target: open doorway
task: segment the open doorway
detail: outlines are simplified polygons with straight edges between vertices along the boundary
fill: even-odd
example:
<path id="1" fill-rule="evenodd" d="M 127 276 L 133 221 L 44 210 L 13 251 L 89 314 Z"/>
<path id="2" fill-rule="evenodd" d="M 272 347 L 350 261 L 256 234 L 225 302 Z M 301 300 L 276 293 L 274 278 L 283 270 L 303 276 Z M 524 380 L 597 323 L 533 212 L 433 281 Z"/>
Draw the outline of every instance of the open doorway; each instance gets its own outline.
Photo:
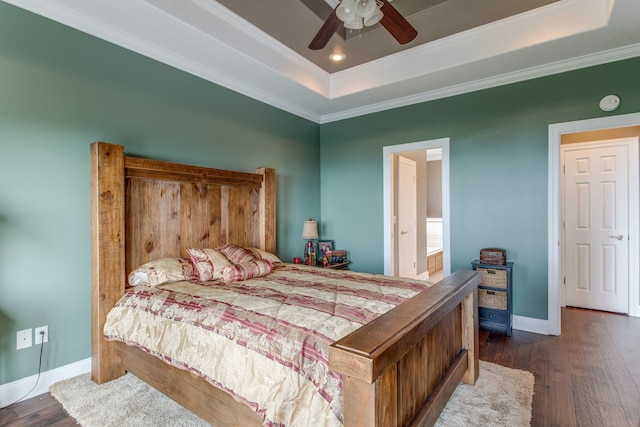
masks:
<path id="1" fill-rule="evenodd" d="M 567 138 L 577 137 L 584 138 L 584 134 L 588 134 L 591 140 L 605 139 L 629 136 L 625 132 L 636 132 L 636 137 L 640 132 L 640 113 L 630 114 L 549 125 L 549 166 L 548 217 L 549 221 L 548 250 L 548 333 L 552 335 L 561 335 L 561 307 L 564 303 L 563 274 L 564 264 L 562 256 L 563 252 L 561 181 L 561 145 L 567 142 Z M 637 261 L 640 251 L 638 239 L 640 224 L 639 214 L 637 210 L 629 223 L 630 228 L 629 235 L 635 238 L 629 241 L 629 250 L 630 268 L 629 275 L 629 315 L 640 316 L 640 274 Z"/>
<path id="2" fill-rule="evenodd" d="M 388 275 L 399 275 L 399 268 L 403 265 L 400 260 L 405 261 L 411 258 L 400 254 L 404 244 L 401 238 L 411 231 L 416 236 L 415 243 L 408 239 L 410 249 L 415 255 L 415 267 L 410 273 L 406 273 L 408 266 L 404 264 L 403 271 L 411 277 L 436 281 L 450 273 L 449 234 L 449 138 L 388 146 L 383 148 L 384 243 L 384 272 Z M 400 194 L 406 186 L 398 187 L 398 164 L 411 164 L 406 159 L 416 162 L 416 198 L 415 218 L 415 228 L 409 223 L 407 227 L 401 227 L 398 208 L 399 200 L 406 199 L 408 194 Z M 436 181 L 438 188 L 433 188 Z M 410 193 L 414 191 L 409 185 Z M 406 160 L 400 162 L 400 157 Z"/>

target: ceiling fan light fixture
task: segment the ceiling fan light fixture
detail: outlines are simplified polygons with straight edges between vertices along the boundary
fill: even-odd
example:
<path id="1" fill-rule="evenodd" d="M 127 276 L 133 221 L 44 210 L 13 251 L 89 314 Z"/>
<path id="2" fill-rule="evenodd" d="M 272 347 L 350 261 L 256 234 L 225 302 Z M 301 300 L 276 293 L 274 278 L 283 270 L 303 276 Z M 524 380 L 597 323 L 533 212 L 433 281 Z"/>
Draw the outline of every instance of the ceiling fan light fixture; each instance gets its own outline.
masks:
<path id="1" fill-rule="evenodd" d="M 337 18 L 343 22 L 345 28 L 353 30 L 357 30 L 361 29 L 365 26 L 371 26 L 377 24 L 383 17 L 383 13 L 380 8 L 383 3 L 376 0 L 342 0 L 335 10 Z"/>
<path id="2" fill-rule="evenodd" d="M 363 19 L 358 16 L 352 20 L 344 22 L 344 27 L 351 30 L 358 30 L 363 28 Z"/>
<path id="3" fill-rule="evenodd" d="M 355 9 L 357 14 L 363 17 L 369 16 L 373 14 L 377 8 L 376 1 L 374 0 L 357 0 Z"/>
<path id="4" fill-rule="evenodd" d="M 376 8 L 373 14 L 370 15 L 364 18 L 363 22 L 365 26 L 371 26 L 376 24 L 381 21 L 384 15 L 383 14 L 380 10 Z"/>
<path id="5" fill-rule="evenodd" d="M 336 9 L 336 15 L 341 21 L 346 22 L 353 20 L 357 17 L 356 12 L 356 5 L 355 0 L 343 0 L 340 4 Z"/>
<path id="6" fill-rule="evenodd" d="M 379 23 L 401 44 L 406 44 L 414 40 L 418 33 L 416 29 L 388 2 L 392 0 L 341 0 L 326 20 L 309 45 L 309 49 L 316 50 L 324 48 L 333 35 L 341 25 L 350 30 L 359 30 L 365 26 L 371 26 Z M 358 12 L 367 13 L 363 15 Z"/>

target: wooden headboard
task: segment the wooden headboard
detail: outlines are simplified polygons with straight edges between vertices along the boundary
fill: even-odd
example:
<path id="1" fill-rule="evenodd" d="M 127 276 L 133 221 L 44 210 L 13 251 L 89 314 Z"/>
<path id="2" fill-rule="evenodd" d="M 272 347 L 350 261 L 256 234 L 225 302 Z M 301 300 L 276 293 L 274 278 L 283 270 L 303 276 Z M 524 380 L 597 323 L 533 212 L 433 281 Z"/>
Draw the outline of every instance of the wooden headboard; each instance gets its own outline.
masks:
<path id="1" fill-rule="evenodd" d="M 228 242 L 247 247 L 256 247 L 276 253 L 276 193 L 275 170 L 270 168 L 258 168 L 255 174 L 184 165 L 124 156 L 124 146 L 101 142 L 91 144 L 91 210 L 92 288 L 92 376 L 100 383 L 122 375 L 103 368 L 98 372 L 98 366 L 107 366 L 100 359 L 114 359 L 113 345 L 102 338 L 102 330 L 107 313 L 124 293 L 127 274 L 134 268 L 148 261 L 166 257 L 187 256 L 186 247 L 217 247 Z"/>

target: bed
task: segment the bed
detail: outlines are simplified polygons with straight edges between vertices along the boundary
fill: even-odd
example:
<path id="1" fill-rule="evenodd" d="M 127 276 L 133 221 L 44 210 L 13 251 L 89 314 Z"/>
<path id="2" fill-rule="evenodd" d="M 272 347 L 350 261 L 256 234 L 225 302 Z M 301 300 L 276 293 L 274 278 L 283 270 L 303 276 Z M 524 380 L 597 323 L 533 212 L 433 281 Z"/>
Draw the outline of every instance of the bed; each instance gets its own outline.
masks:
<path id="1" fill-rule="evenodd" d="M 98 383 L 104 383 L 130 372 L 172 398 L 216 427 L 233 426 L 259 426 L 266 422 L 263 416 L 221 388 L 188 370 L 177 368 L 135 346 L 105 339 L 104 329 L 106 317 L 126 292 L 127 275 L 138 266 L 153 260 L 166 257 L 187 257 L 187 247 L 213 248 L 232 243 L 244 247 L 253 247 L 272 253 L 276 252 L 275 169 L 259 168 L 255 174 L 184 165 L 125 156 L 123 146 L 102 142 L 91 144 L 91 236 L 92 266 L 91 319 L 92 379 Z M 480 280 L 476 272 L 458 271 L 330 344 L 328 351 L 328 367 L 341 377 L 343 426 L 388 426 L 433 425 L 459 382 L 474 384 L 479 372 L 478 349 L 477 286 Z M 322 274 L 344 274 L 339 272 L 322 271 Z"/>

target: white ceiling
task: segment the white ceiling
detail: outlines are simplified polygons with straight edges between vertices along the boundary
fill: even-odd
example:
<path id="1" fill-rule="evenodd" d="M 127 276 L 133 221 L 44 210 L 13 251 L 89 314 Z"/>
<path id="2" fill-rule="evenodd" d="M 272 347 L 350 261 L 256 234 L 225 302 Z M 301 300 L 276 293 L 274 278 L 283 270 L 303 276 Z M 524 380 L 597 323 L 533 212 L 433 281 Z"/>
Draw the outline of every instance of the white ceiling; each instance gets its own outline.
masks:
<path id="1" fill-rule="evenodd" d="M 3 0 L 12 4 L 75 28 L 315 122 L 323 123 L 425 101 L 598 64 L 640 56 L 640 0 L 563 0 L 401 51 L 340 71 L 329 73 L 214 0 Z M 280 6 L 280 0 L 261 0 Z"/>

